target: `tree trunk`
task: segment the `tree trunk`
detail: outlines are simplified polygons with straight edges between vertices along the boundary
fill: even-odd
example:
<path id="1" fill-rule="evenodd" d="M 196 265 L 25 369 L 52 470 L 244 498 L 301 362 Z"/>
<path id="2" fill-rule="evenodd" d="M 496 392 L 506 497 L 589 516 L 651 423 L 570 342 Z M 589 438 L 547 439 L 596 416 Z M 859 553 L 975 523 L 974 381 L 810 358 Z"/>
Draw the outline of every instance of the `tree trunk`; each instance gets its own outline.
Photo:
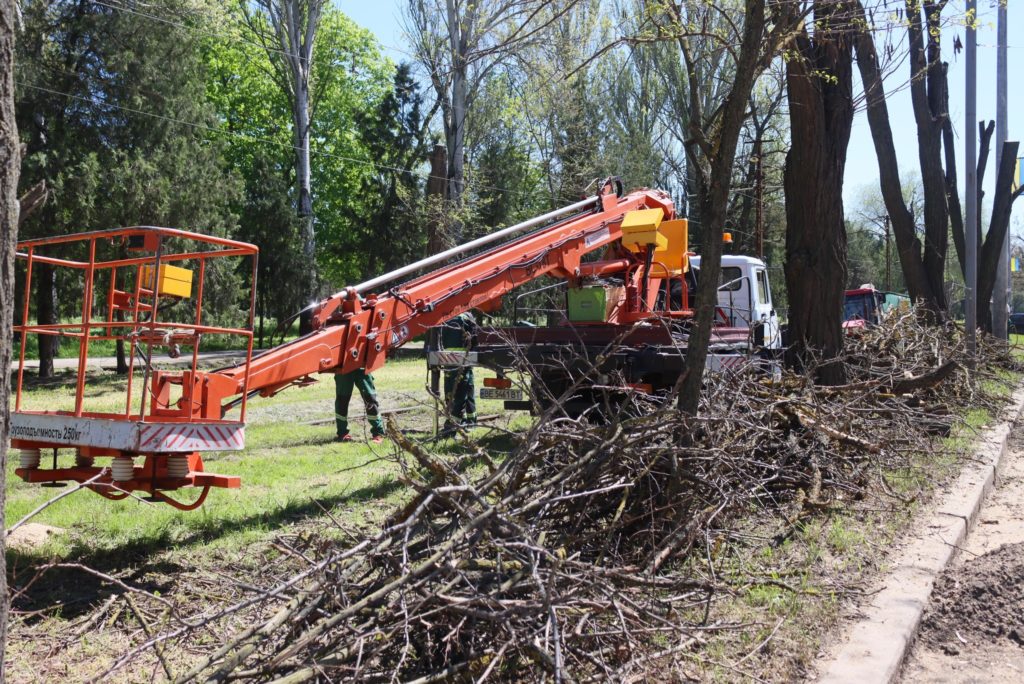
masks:
<path id="1" fill-rule="evenodd" d="M 429 159 L 431 170 L 430 175 L 427 180 L 425 192 L 429 211 L 427 231 L 428 235 L 427 246 L 427 256 L 439 253 L 450 247 L 448 237 L 445 233 L 444 224 L 438 211 L 443 205 L 445 200 L 448 174 L 447 155 L 447 147 L 439 144 L 434 147 Z"/>
<path id="2" fill-rule="evenodd" d="M 955 139 L 951 120 L 948 116 L 943 124 L 942 132 L 945 163 L 945 186 L 950 219 L 951 230 L 961 273 L 966 274 L 964 226 L 963 221 L 963 212 L 958 193 L 957 169 L 955 147 Z M 947 91 L 946 109 L 948 110 L 948 91 Z"/>
<path id="3" fill-rule="evenodd" d="M 1011 208 L 1014 200 L 1020 193 L 1013 194 L 1011 190 L 1018 146 L 1017 142 L 1006 142 L 997 172 L 995 194 L 989 227 L 983 241 L 979 230 L 977 252 L 978 257 L 977 318 L 978 326 L 989 333 L 993 333 L 991 299 L 994 290 L 1002 243 L 1008 229 Z M 957 186 L 954 140 L 951 124 L 947 123 L 943 129 L 943 139 L 947 169 L 945 178 L 947 199 L 950 213 L 950 221 L 961 273 L 966 274 L 964 221 Z M 984 176 L 995 126 L 991 120 L 988 125 L 979 124 L 980 141 L 977 171 L 979 194 L 977 206 L 982 206 L 981 187 Z"/>
<path id="4" fill-rule="evenodd" d="M 310 149 L 310 121 L 308 84 L 301 76 L 297 76 L 295 104 L 293 113 L 296 143 L 296 177 L 298 193 L 297 213 L 300 219 L 303 254 L 310 264 L 315 263 L 316 246 L 313 222 L 313 214 L 311 190 Z"/>
<path id="5" fill-rule="evenodd" d="M 456 212 L 455 220 L 450 222 L 455 244 L 460 244 L 463 240 L 463 228 L 461 220 L 461 213 L 465 183 L 464 179 L 465 133 L 468 102 L 468 80 L 467 69 L 468 45 L 467 34 L 473 30 L 475 11 L 471 6 L 466 12 L 461 14 L 454 0 L 447 0 L 447 8 L 450 48 L 452 52 L 451 97 L 450 120 L 446 122 L 447 164 L 447 198 L 449 206 Z"/>
<path id="6" fill-rule="evenodd" d="M 713 131 L 714 142 L 705 139 L 701 147 L 695 139 L 688 142 L 688 158 L 702 160 L 702 167 L 695 169 L 699 190 L 699 212 L 702 223 L 701 285 L 695 298 L 696 319 L 690 330 L 683 376 L 680 382 L 678 404 L 680 410 L 691 415 L 697 414 L 717 298 L 717 284 L 720 278 L 723 234 L 731 185 L 733 163 L 750 93 L 757 73 L 762 68 L 766 18 L 764 0 L 746 0 L 742 35 L 733 82 L 713 125 L 705 123 L 692 78 L 694 60 L 690 56 L 684 39 L 681 44 L 691 77 L 691 130 L 700 127 Z"/>
<path id="7" fill-rule="evenodd" d="M 1003 146 L 1000 158 L 1000 165 L 996 176 L 992 212 L 987 233 L 982 247 L 979 251 L 978 278 L 978 323 L 986 332 L 993 333 L 993 316 L 991 300 L 995 287 L 997 270 L 1002 254 L 1002 247 L 1009 225 L 1013 200 L 1020 196 L 1020 192 L 1013 193 L 1012 189 L 1019 145 L 1017 141 L 1007 141 Z"/>
<path id="8" fill-rule="evenodd" d="M 37 262 L 34 267 L 36 274 L 36 299 L 37 321 L 39 325 L 52 325 L 58 322 L 57 313 L 58 309 L 57 302 L 56 274 L 51 265 Z M 59 338 L 52 335 L 38 334 L 39 364 L 38 377 L 43 378 L 50 378 L 55 374 L 54 361 L 59 343 Z"/>
<path id="9" fill-rule="evenodd" d="M 448 135 L 448 198 L 455 206 L 460 206 L 463 198 L 465 183 L 464 177 L 465 133 L 467 105 L 466 100 L 466 77 L 463 68 L 457 68 L 453 74 L 452 97 L 452 127 Z"/>
<path id="10" fill-rule="evenodd" d="M 265 296 L 258 296 L 257 302 L 259 319 L 258 334 L 258 349 L 264 349 L 264 336 L 265 332 L 264 328 L 265 324 L 266 309 Z"/>
<path id="11" fill-rule="evenodd" d="M 247 24 L 259 37 L 275 70 L 275 79 L 284 92 L 291 106 L 295 159 L 297 202 L 296 210 L 300 223 L 300 237 L 307 268 L 306 293 L 312 297 L 317 295 L 319 280 L 316 264 L 316 241 L 311 189 L 310 146 L 311 113 L 313 100 L 310 88 L 313 50 L 325 0 L 256 0 L 252 9 L 249 3 L 241 3 Z M 273 30 L 273 41 L 268 38 L 266 20 Z M 256 8 L 262 20 L 249 12 Z"/>
<path id="12" fill-rule="evenodd" d="M 20 170 L 19 138 L 15 120 L 14 95 L 14 49 L 16 22 L 16 4 L 12 1 L 5 1 L 0 9 L 0 123 L 0 204 L 2 211 L 0 218 L 0 316 L 0 403 L 2 414 L 0 425 L 0 512 L 5 511 L 8 441 L 10 430 L 10 373 L 13 317 L 15 309 L 14 277 L 19 208 L 17 192 Z M 0 682 L 5 680 L 5 659 L 8 616 L 8 596 L 6 574 L 6 528 L 4 517 L 0 513 Z"/>
<path id="13" fill-rule="evenodd" d="M 791 146 L 785 162 L 784 181 L 787 222 L 785 272 L 789 305 L 790 346 L 787 351 L 787 364 L 796 368 L 808 367 L 818 359 L 825 362 L 817 368 L 817 380 L 824 384 L 844 384 L 845 370 L 841 362 L 831 362 L 842 353 L 842 313 L 847 270 L 846 238 L 842 194 L 844 171 L 853 116 L 852 79 L 852 51 L 849 8 L 845 3 L 815 2 L 813 39 L 803 30 L 794 39 L 796 53 L 787 62 L 786 79 L 790 108 Z"/>
<path id="14" fill-rule="evenodd" d="M 124 339 L 120 336 L 116 341 L 115 345 L 116 363 L 116 373 L 122 375 L 127 374 L 129 370 L 129 366 L 127 362 Z M 124 320 L 124 315 L 123 311 L 117 310 L 114 315 L 115 319 L 120 322 Z M 125 328 L 118 328 L 118 335 L 124 334 Z"/>
<path id="15" fill-rule="evenodd" d="M 308 79 L 297 74 L 295 88 L 294 120 L 296 144 L 296 175 L 298 194 L 297 214 L 299 219 L 303 256 L 307 265 L 305 291 L 306 297 L 315 298 L 318 293 L 318 272 L 316 258 L 316 244 L 311 189 L 310 148 L 310 119 Z"/>
<path id="16" fill-rule="evenodd" d="M 923 305 L 935 322 L 945 318 L 944 268 L 948 233 L 948 210 L 945 198 L 946 182 L 939 157 L 942 128 L 949 115 L 943 109 L 945 86 L 945 68 L 938 60 L 939 22 L 938 11 L 927 11 L 929 30 L 929 50 L 924 50 L 920 8 L 914 0 L 907 0 L 908 33 L 911 55 L 911 87 L 918 137 L 919 161 L 933 166 L 922 172 L 922 181 L 930 186 L 926 190 L 926 228 L 924 246 L 918 238 L 914 216 L 904 201 L 880 66 L 871 27 L 866 20 L 860 0 L 855 3 L 858 29 L 855 43 L 858 65 L 865 92 L 868 120 L 878 161 L 880 186 L 886 208 L 890 218 L 905 279 L 911 298 Z M 926 7 L 935 10 L 934 3 L 925 3 Z"/>

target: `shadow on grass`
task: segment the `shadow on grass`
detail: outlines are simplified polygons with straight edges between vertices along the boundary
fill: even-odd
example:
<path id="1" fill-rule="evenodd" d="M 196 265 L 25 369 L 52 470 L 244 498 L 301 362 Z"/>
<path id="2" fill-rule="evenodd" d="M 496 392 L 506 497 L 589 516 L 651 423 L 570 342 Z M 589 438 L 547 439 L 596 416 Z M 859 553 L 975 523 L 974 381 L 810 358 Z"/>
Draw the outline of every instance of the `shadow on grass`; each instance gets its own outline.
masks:
<path id="1" fill-rule="evenodd" d="M 182 537 L 179 528 L 164 525 L 157 534 L 136 539 L 111 547 L 91 547 L 76 539 L 65 562 L 80 564 L 104 574 L 115 576 L 131 586 L 163 593 L 173 592 L 173 575 L 186 567 L 162 554 L 170 548 L 181 549 L 183 559 L 188 559 L 188 551 L 235 533 L 256 528 L 277 529 L 319 517 L 337 506 L 363 503 L 383 499 L 406 487 L 396 479 L 388 477 L 371 485 L 333 496 L 292 502 L 279 508 L 229 520 L 206 518 L 196 521 Z M 122 594 L 124 590 L 77 568 L 51 568 L 39 576 L 39 570 L 52 560 L 27 550 L 9 549 L 7 553 L 8 580 L 13 596 L 12 607 L 15 611 L 32 614 L 25 618 L 25 624 L 32 624 L 58 614 L 65 620 L 79 618 L 92 612 L 112 595 Z M 470 443 L 449 441 L 437 445 L 435 452 L 440 456 L 474 453 L 480 447 L 496 455 L 514 444 L 514 436 L 492 434 Z M 470 459 L 462 464 L 464 470 L 480 463 L 479 459 Z"/>
<path id="2" fill-rule="evenodd" d="M 159 534 L 132 540 L 114 547 L 97 548 L 75 543 L 67 555 L 67 562 L 80 564 L 102 573 L 114 576 L 128 584 L 150 591 L 169 592 L 173 587 L 173 574 L 184 566 L 159 555 L 171 548 L 183 550 L 181 558 L 188 559 L 188 548 L 195 548 L 236 532 L 254 528 L 278 528 L 317 517 L 339 505 L 382 499 L 404 487 L 398 480 L 387 480 L 336 496 L 293 502 L 277 509 L 230 520 L 208 518 L 201 521 L 184 536 L 170 526 L 162 527 Z M 51 568 L 37 578 L 38 570 L 52 560 L 30 552 L 10 548 L 7 552 L 8 581 L 12 592 L 12 609 L 24 613 L 41 612 L 26 619 L 26 625 L 59 613 L 63 619 L 73 619 L 90 613 L 110 596 L 124 591 L 91 574 L 75 568 Z"/>

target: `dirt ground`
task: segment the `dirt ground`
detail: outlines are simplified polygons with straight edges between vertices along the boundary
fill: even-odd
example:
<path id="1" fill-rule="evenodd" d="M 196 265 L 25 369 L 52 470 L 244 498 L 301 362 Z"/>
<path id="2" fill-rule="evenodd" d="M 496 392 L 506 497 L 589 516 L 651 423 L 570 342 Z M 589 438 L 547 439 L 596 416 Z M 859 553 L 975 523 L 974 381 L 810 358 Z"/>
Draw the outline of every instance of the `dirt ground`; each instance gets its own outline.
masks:
<path id="1" fill-rule="evenodd" d="M 33 548 L 41 546 L 47 542 L 51 535 L 63 533 L 64 529 L 34 522 L 28 522 L 19 527 L 9 534 L 6 542 L 9 547 L 18 548 Z"/>
<path id="2" fill-rule="evenodd" d="M 1011 440 L 1007 462 L 995 489 L 983 507 L 974 531 L 970 534 L 953 565 L 936 583 L 932 602 L 923 619 L 918 639 L 905 666 L 901 682 L 905 684 L 924 682 L 964 683 L 971 682 L 1024 682 L 1024 426 L 1018 426 Z"/>

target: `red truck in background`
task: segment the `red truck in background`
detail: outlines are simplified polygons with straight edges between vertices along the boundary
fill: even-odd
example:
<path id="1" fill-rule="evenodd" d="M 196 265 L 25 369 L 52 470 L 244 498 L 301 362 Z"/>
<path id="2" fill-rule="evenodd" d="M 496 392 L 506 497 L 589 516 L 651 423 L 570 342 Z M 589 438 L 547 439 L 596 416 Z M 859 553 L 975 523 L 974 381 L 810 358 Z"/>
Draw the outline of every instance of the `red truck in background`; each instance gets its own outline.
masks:
<path id="1" fill-rule="evenodd" d="M 911 302 L 907 295 L 877 290 L 871 283 L 863 285 L 859 288 L 845 291 L 843 323 L 844 330 L 858 329 L 870 325 L 878 324 L 884 315 L 895 309 L 909 308 Z"/>

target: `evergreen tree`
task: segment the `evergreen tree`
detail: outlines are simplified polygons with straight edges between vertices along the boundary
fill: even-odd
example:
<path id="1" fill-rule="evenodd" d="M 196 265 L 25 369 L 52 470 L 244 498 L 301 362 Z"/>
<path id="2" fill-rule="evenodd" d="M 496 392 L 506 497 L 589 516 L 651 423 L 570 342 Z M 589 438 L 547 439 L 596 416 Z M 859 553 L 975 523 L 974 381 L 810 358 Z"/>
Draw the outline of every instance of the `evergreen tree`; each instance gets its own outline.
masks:
<path id="1" fill-rule="evenodd" d="M 420 258 L 424 252 L 427 237 L 425 224 L 417 219 L 417 209 L 422 197 L 422 182 L 416 171 L 426 158 L 426 142 L 421 110 L 422 98 L 407 64 L 400 64 L 395 73 L 392 91 L 386 95 L 374 110 L 357 113 L 356 121 L 360 139 L 368 158 L 374 161 L 371 171 L 363 177 L 359 187 L 359 202 L 348 207 L 347 220 L 342 224 L 343 234 L 335 237 L 337 243 L 345 245 L 344 253 L 361 255 L 361 261 L 358 265 L 360 279 L 378 275 Z"/>
<path id="2" fill-rule="evenodd" d="M 162 225 L 222 235 L 232 232 L 237 219 L 228 208 L 240 189 L 235 176 L 223 167 L 222 144 L 211 139 L 207 131 L 217 125 L 212 108 L 204 101 L 205 77 L 200 51 L 190 26 L 205 20 L 187 0 L 167 0 L 160 11 L 173 22 L 168 23 L 90 2 L 55 0 L 51 2 L 27 2 L 24 8 L 25 40 L 18 45 L 18 126 L 28 150 L 23 163 L 22 188 L 45 180 L 50 190 L 49 202 L 26 221 L 22 235 L 29 237 L 129 225 Z M 74 293 L 77 278 L 56 279 L 50 269 L 40 269 L 34 278 L 37 284 L 37 312 L 40 323 L 54 323 L 61 314 L 57 302 L 73 302 L 74 296 L 57 296 L 58 292 Z M 218 299 L 217 290 L 237 290 L 237 282 L 230 270 L 214 268 L 208 273 L 209 315 L 229 315 L 237 300 L 234 294 Z M 40 375 L 52 373 L 53 345 L 40 339 Z M 230 302 L 217 311 L 214 301 Z"/>

